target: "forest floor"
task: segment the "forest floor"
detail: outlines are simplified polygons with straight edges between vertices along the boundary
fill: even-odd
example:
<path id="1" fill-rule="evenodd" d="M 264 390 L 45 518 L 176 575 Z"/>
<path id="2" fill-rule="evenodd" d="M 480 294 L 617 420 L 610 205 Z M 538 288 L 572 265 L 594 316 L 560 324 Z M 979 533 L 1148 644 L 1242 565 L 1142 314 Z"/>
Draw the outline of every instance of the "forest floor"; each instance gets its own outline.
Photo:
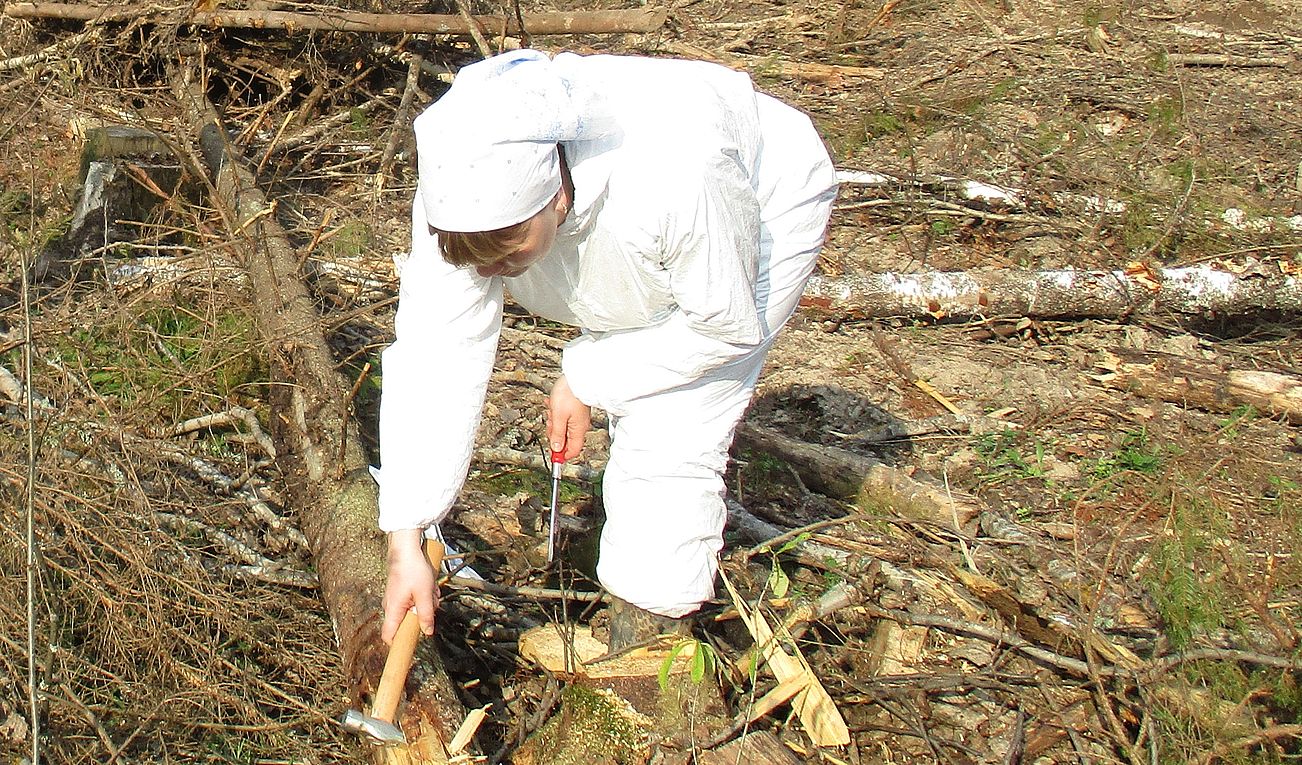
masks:
<path id="1" fill-rule="evenodd" d="M 0 598 L 0 746 L 7 763 L 31 756 L 32 699 L 41 710 L 42 756 L 50 762 L 361 763 L 367 750 L 333 723 L 347 705 L 330 619 L 314 589 L 311 561 L 264 443 L 268 367 L 225 229 L 185 173 L 147 221 L 102 224 L 134 241 L 89 248 L 67 234 L 81 195 L 83 139 L 102 123 L 148 127 L 184 147 L 191 142 L 167 82 L 172 66 L 196 66 L 300 251 L 368 446 L 374 450 L 375 415 L 414 178 L 409 120 L 446 86 L 426 71 L 403 112 L 408 67 L 396 36 L 198 30 L 174 21 L 101 25 L 0 18 Z M 1302 380 L 1302 335 L 1297 314 L 1193 315 L 1139 311 L 1125 316 L 936 318 L 873 317 L 823 301 L 802 308 L 775 345 L 747 422 L 824 450 L 845 450 L 948 490 L 979 510 L 971 519 L 921 519 L 877 496 L 838 497 L 815 485 L 784 454 L 738 443 L 729 494 L 752 515 L 793 534 L 775 551 L 732 529 L 723 567 L 776 618 L 843 585 L 859 599 L 806 625 L 796 644 L 852 731 L 852 745 L 818 749 L 786 705 L 754 722 L 808 762 L 1073 763 L 1293 762 L 1302 754 L 1302 431 L 1283 414 L 1241 402 L 1212 411 L 1107 385 L 1101 359 L 1119 348 Z M 1302 249 L 1302 2 L 1169 0 L 842 0 L 676 0 L 657 34 L 536 38 L 538 48 L 706 58 L 751 72 L 758 87 L 808 112 L 841 169 L 889 174 L 898 183 L 843 186 L 820 268 L 825 276 L 939 270 L 1173 267 L 1214 263 L 1236 273 L 1298 273 Z M 439 645 L 468 708 L 490 706 L 476 746 L 492 761 L 511 762 L 517 741 L 536 728 L 557 681 L 519 657 L 513 637 L 528 623 L 591 619 L 598 611 L 525 595 L 526 587 L 591 589 L 576 533 L 563 582 L 539 567 L 549 480 L 537 467 L 543 398 L 569 331 L 511 310 L 471 477 L 447 532 L 484 576 L 516 593 L 447 598 Z M 695 633 L 730 661 L 749 641 L 722 590 Z M 469 41 L 403 39 L 400 46 L 451 70 L 478 57 Z M 592 528 L 601 515 L 594 485 L 574 479 L 562 497 L 573 528 Z M 984 205 L 953 194 L 957 178 L 1019 190 L 1019 206 Z M 735 682 L 724 675 L 734 713 L 774 685 L 767 675 Z M 42 548 L 33 591 L 26 587 L 28 537 Z M 600 469 L 604 443 L 594 434 L 583 465 Z M 523 10 L 595 10 L 589 1 Z M 32 417 L 21 392 L 31 380 Z"/>

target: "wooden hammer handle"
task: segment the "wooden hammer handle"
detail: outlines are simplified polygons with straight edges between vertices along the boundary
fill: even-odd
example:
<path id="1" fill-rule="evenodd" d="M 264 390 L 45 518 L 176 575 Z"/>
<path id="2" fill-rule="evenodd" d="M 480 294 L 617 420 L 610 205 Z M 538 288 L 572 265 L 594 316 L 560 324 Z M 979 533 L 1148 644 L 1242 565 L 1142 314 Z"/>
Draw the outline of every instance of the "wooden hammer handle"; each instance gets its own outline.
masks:
<path id="1" fill-rule="evenodd" d="M 409 610 L 400 625 L 391 644 L 380 680 L 373 697 L 370 716 L 393 723 L 421 633 L 419 619 L 414 610 Z M 441 566 L 444 555 L 444 544 L 439 540 L 428 540 L 424 545 L 424 551 L 427 559 L 434 570 L 436 582 L 441 575 Z"/>

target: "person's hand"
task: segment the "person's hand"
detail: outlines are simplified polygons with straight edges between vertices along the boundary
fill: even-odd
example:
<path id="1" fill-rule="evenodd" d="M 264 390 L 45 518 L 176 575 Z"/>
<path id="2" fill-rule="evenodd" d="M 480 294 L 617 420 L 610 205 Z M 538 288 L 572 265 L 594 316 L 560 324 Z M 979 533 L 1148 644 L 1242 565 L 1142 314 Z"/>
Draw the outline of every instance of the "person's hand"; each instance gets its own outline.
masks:
<path id="1" fill-rule="evenodd" d="M 555 383 L 550 395 L 545 403 L 548 417 L 547 428 L 547 436 L 552 452 L 563 452 L 565 461 L 573 460 L 581 453 L 584 443 L 584 438 L 591 426 L 591 408 L 576 398 L 563 374 Z"/>
<path id="2" fill-rule="evenodd" d="M 435 613 L 438 602 L 437 575 L 423 552 L 423 529 L 407 529 L 389 533 L 388 542 L 388 574 L 383 602 L 384 618 L 381 630 L 381 638 L 387 644 L 391 643 L 404 617 L 414 606 L 423 633 L 428 636 L 434 633 Z M 441 544 L 436 539 L 433 544 Z"/>

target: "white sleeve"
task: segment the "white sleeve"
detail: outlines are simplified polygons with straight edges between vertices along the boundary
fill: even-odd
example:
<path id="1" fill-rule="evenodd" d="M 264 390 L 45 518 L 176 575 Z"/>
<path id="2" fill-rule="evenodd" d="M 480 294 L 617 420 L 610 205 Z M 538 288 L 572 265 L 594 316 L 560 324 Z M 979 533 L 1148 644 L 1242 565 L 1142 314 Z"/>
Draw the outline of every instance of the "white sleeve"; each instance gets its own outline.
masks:
<path id="1" fill-rule="evenodd" d="M 452 505 L 465 480 L 496 351 L 502 316 L 502 284 L 500 278 L 483 279 L 472 268 L 456 268 L 446 263 L 438 252 L 436 238 L 429 233 L 419 201 L 413 205 L 412 254 L 403 267 L 395 325 L 396 341 L 383 352 L 380 417 L 379 526 L 382 531 L 428 527 L 442 520 Z"/>
<path id="2" fill-rule="evenodd" d="M 660 222 L 661 263 L 669 273 L 671 290 L 678 308 L 666 321 L 651 327 L 611 332 L 586 334 L 568 344 L 561 362 L 572 391 L 585 403 L 620 415 L 620 402 L 669 390 L 692 382 L 753 350 L 765 337 L 756 306 L 755 291 L 760 252 L 759 203 L 740 165 L 721 153 L 705 166 L 697 182 L 680 182 L 674 193 L 675 205 Z"/>

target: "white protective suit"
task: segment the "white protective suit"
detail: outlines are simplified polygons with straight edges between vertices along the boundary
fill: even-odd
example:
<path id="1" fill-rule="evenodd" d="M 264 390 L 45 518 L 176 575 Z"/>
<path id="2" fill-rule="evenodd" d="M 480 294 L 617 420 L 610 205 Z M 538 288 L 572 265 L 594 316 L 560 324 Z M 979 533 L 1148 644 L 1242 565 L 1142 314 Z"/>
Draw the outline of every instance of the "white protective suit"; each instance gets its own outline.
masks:
<path id="1" fill-rule="evenodd" d="M 515 300 L 536 314 L 584 329 L 563 351 L 562 369 L 576 397 L 610 415 L 612 446 L 603 486 L 606 515 L 597 576 L 612 594 L 663 616 L 684 616 L 712 596 L 725 519 L 723 474 L 733 432 L 752 394 L 765 355 L 778 331 L 791 316 L 821 247 L 836 187 L 832 164 L 808 117 L 754 90 L 749 77 L 712 64 L 647 58 L 563 54 L 528 64 L 549 67 L 566 82 L 594 96 L 615 128 L 598 139 L 563 142 L 574 185 L 573 206 L 549 254 L 517 278 L 480 277 L 473 268 L 453 268 L 441 259 L 420 195 L 434 193 L 422 166 L 421 189 L 413 206 L 411 256 L 403 267 L 395 343 L 384 352 L 381 414 L 380 529 L 430 528 L 446 515 L 464 481 L 499 335 L 504 283 Z M 418 119 L 416 129 L 420 151 L 441 138 Z"/>

